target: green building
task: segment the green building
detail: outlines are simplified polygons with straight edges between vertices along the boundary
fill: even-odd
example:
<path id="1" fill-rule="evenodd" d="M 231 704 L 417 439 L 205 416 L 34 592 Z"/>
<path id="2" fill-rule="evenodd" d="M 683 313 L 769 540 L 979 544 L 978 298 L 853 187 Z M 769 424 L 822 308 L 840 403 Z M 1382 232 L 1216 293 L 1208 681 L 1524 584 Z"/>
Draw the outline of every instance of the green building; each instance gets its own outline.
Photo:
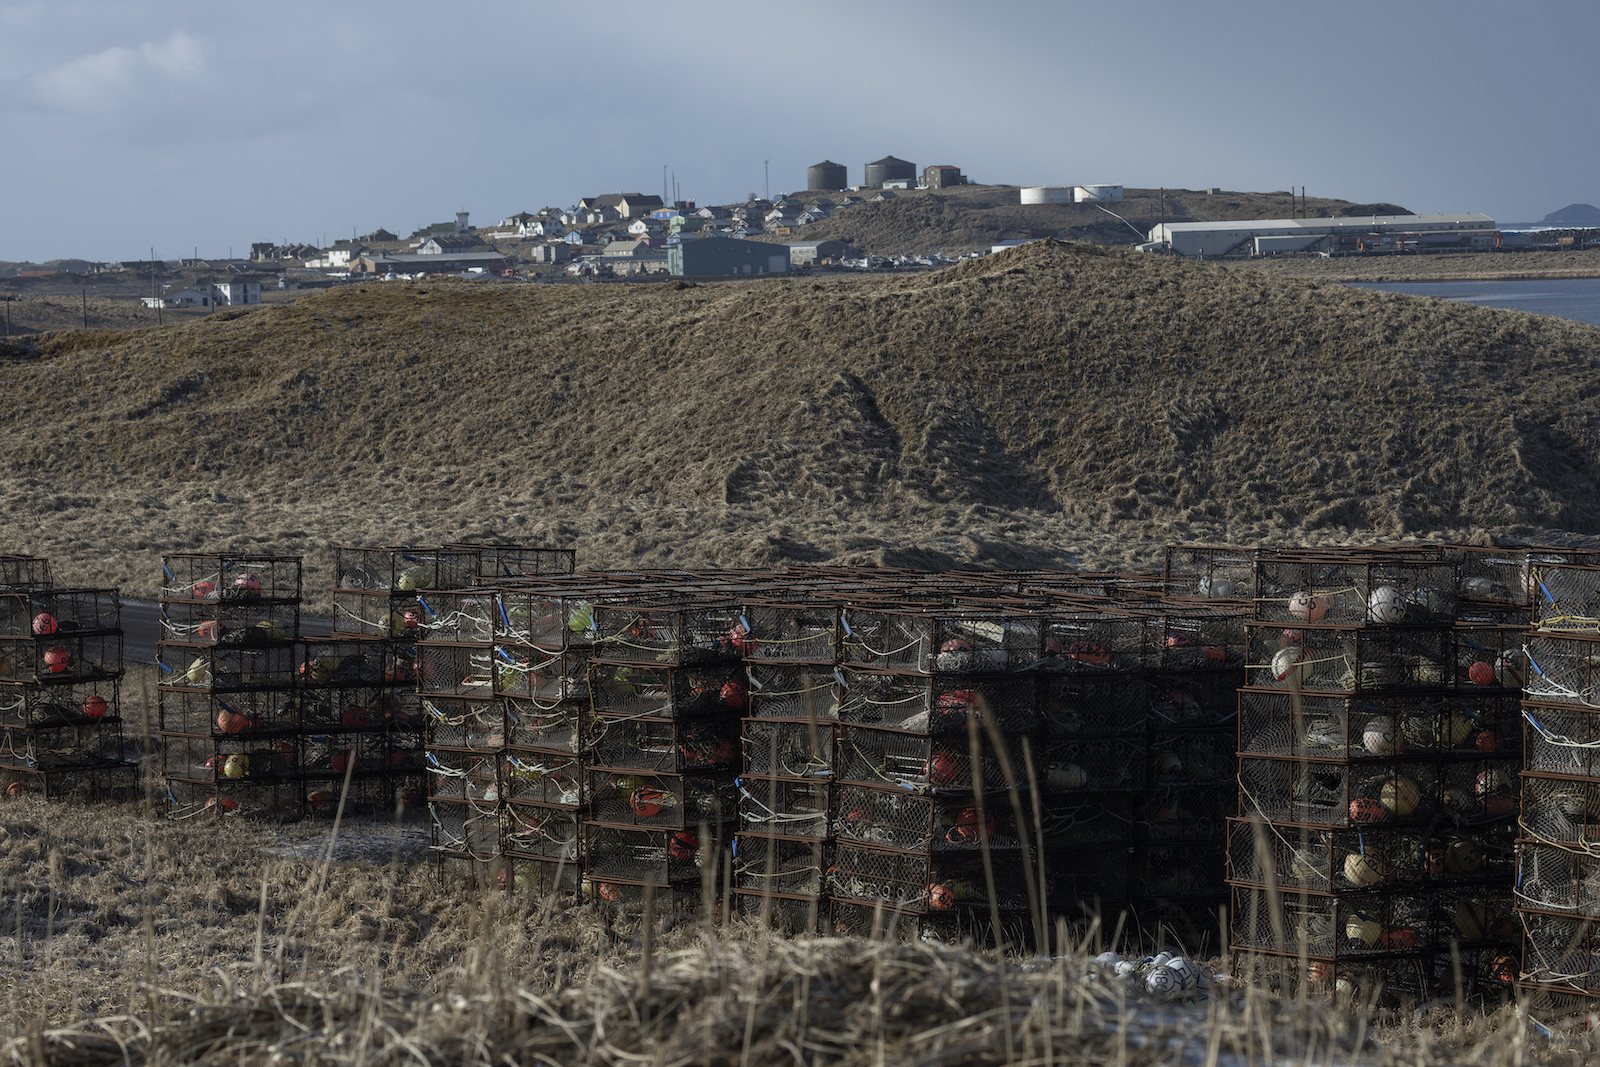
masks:
<path id="1" fill-rule="evenodd" d="M 684 241 L 667 247 L 668 273 L 675 276 L 703 276 L 782 273 L 790 269 L 790 256 L 786 246 L 724 237 L 710 237 Z"/>

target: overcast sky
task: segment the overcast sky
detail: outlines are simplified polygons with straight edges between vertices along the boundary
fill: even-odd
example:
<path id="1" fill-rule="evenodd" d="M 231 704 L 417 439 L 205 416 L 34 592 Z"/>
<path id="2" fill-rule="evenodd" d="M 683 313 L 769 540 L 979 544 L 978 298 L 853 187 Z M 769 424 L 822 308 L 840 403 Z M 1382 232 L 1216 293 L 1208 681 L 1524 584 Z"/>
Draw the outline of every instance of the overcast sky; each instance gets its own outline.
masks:
<path id="1" fill-rule="evenodd" d="M 918 164 L 955 164 L 977 182 L 1029 185 L 1091 183 L 1264 191 L 1304 185 L 1311 195 L 1395 203 L 1419 213 L 1483 211 L 1503 222 L 1531 221 L 1573 202 L 1600 203 L 1591 62 L 1600 9 L 1592 0 L 1341 0 L 1335 4 L 1257 0 L 1074 2 L 916 0 L 897 4 L 803 0 L 785 5 L 727 0 L 581 3 L 525 0 L 279 0 L 251 4 L 146 0 L 0 0 L 0 260 L 110 259 L 244 254 L 253 240 L 320 243 L 383 226 L 402 235 L 466 209 L 476 224 L 601 192 L 661 192 L 664 164 L 686 198 L 722 204 L 765 191 L 803 187 L 806 167 L 825 158 L 847 165 L 854 184 L 868 161 L 891 154 Z"/>

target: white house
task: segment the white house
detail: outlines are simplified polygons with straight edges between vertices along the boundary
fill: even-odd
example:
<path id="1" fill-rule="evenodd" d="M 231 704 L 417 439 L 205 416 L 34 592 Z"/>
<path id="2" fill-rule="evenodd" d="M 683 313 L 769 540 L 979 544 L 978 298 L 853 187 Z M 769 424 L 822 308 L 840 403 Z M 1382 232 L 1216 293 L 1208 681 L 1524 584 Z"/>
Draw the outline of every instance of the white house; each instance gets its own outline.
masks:
<path id="1" fill-rule="evenodd" d="M 153 296 L 140 297 L 146 308 L 179 308 L 209 306 L 210 302 L 206 294 L 196 289 L 186 288 L 166 293 L 159 297 Z"/>
<path id="2" fill-rule="evenodd" d="M 229 280 L 215 282 L 212 286 L 215 303 L 219 305 L 236 305 L 257 304 L 261 303 L 261 286 L 259 280 L 234 278 Z"/>

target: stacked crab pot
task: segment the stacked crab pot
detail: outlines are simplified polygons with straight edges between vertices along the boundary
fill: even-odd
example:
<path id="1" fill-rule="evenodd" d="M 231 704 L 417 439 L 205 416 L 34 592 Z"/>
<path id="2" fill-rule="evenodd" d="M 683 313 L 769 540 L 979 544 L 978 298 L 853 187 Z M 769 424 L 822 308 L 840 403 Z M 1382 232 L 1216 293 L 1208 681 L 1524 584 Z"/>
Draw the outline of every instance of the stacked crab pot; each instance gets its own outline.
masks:
<path id="1" fill-rule="evenodd" d="M 76 795 L 86 797 L 131 793 L 137 764 L 125 759 L 120 692 L 123 664 L 119 600 L 115 589 L 53 589 L 47 560 L 5 555 L 0 558 L 0 788 L 10 797 L 38 791 L 49 797 Z"/>
<path id="2" fill-rule="evenodd" d="M 865 932 L 884 923 L 883 912 L 914 917 L 923 930 L 950 936 L 997 920 L 1024 928 L 1043 906 L 1043 868 L 1027 848 L 1029 767 L 1041 778 L 1088 773 L 1049 767 L 1040 732 L 1040 694 L 1043 636 L 1039 616 L 878 605 L 859 597 L 839 614 L 839 731 L 834 756 L 837 845 L 828 880 L 835 932 Z M 1062 789 L 1082 788 L 1083 781 L 1058 781 Z M 1073 866 L 1080 871 L 1091 868 L 1086 858 Z"/>
<path id="3" fill-rule="evenodd" d="M 663 908 L 693 908 L 712 887 L 703 873 L 730 843 L 738 815 L 739 726 L 748 704 L 748 685 L 742 659 L 740 608 L 727 601 L 689 596 L 653 598 L 613 596 L 593 604 L 593 657 L 588 671 L 593 718 L 584 763 L 583 861 L 588 891 L 603 901 L 640 901 L 649 891 Z"/>
<path id="4" fill-rule="evenodd" d="M 299 557 L 194 553 L 164 556 L 161 604 L 162 637 L 158 644 L 160 770 L 166 782 L 171 815 L 180 818 L 207 810 L 294 818 L 303 812 L 307 795 L 302 775 L 302 748 L 308 728 L 298 690 L 301 561 Z"/>
<path id="5" fill-rule="evenodd" d="M 1544 554 L 1529 561 L 1527 589 L 1533 601 L 1533 628 L 1524 636 L 1526 653 L 1520 664 L 1525 673 L 1525 762 L 1521 777 L 1523 812 L 1515 893 L 1524 931 L 1524 957 L 1520 986 L 1540 1008 L 1591 1010 L 1600 993 L 1600 939 L 1594 930 L 1600 919 L 1600 565 L 1558 562 L 1563 556 Z"/>
<path id="6" fill-rule="evenodd" d="M 1509 895 L 1516 816 L 1518 690 L 1513 672 L 1498 671 L 1492 679 L 1473 667 L 1505 638 L 1486 617 L 1457 620 L 1458 556 L 1424 550 L 1371 550 L 1362 552 L 1265 556 L 1257 562 L 1250 685 L 1239 692 L 1239 815 L 1229 826 L 1229 882 L 1233 887 L 1232 944 L 1235 951 L 1307 959 L 1312 986 L 1350 985 L 1430 996 L 1494 989 L 1517 942 Z"/>
<path id="7" fill-rule="evenodd" d="M 754 916 L 766 914 L 772 924 L 787 931 L 818 932 L 826 918 L 824 876 L 831 863 L 834 842 L 832 820 L 834 754 L 838 731 L 838 699 L 841 674 L 836 667 L 839 610 L 827 604 L 774 599 L 745 603 L 733 640 L 745 659 L 748 675 L 748 709 L 742 725 L 743 770 L 738 781 L 739 825 L 734 845 L 732 881 L 737 911 Z"/>

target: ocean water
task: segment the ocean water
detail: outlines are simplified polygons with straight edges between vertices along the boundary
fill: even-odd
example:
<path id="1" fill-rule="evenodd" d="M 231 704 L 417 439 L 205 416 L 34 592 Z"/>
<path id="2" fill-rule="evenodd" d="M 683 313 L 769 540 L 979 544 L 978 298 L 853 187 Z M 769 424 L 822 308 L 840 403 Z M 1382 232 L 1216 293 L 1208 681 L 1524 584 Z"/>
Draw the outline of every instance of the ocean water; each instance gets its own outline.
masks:
<path id="1" fill-rule="evenodd" d="M 1600 278 L 1579 279 L 1494 281 L 1490 282 L 1421 282 L 1345 283 L 1359 288 L 1431 297 L 1497 308 L 1505 308 L 1558 317 L 1600 326 Z"/>

